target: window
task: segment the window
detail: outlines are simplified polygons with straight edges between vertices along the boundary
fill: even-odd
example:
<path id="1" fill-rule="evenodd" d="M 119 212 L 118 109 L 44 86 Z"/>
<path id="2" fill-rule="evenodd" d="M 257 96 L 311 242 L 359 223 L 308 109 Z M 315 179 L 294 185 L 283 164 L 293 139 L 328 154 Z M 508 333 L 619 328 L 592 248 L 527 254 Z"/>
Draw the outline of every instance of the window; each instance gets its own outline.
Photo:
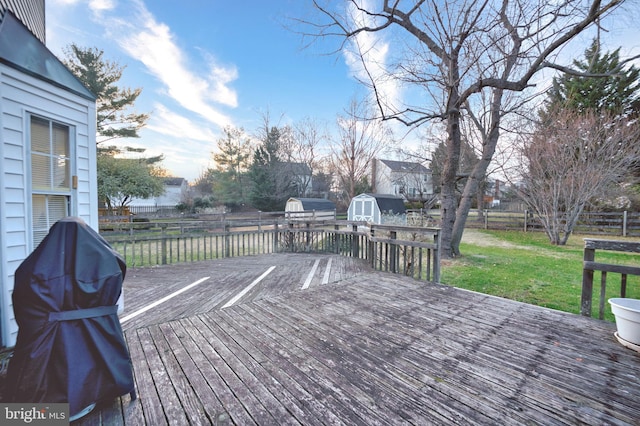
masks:
<path id="1" fill-rule="evenodd" d="M 70 130 L 68 126 L 35 116 L 31 116 L 30 123 L 32 212 L 33 246 L 34 248 L 43 240 L 52 225 L 60 219 L 69 215 L 70 208 L 71 188 Z"/>

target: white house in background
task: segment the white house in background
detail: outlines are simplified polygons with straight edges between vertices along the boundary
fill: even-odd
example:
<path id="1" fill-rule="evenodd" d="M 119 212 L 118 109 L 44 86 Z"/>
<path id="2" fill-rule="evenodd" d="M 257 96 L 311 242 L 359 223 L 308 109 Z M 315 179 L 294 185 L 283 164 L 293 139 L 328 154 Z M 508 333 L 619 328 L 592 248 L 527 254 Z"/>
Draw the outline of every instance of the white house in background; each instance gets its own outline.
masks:
<path id="1" fill-rule="evenodd" d="M 133 210 L 137 207 L 174 207 L 185 200 L 189 190 L 188 182 L 186 179 L 179 177 L 165 177 L 163 180 L 164 191 L 162 195 L 152 198 L 145 199 L 139 198 L 134 198 L 129 205 Z"/>
<path id="2" fill-rule="evenodd" d="M 163 181 L 165 192 L 161 196 L 157 197 L 157 205 L 162 206 L 174 206 L 183 201 L 189 188 L 187 180 L 180 177 L 166 177 Z"/>
<path id="3" fill-rule="evenodd" d="M 298 196 L 305 197 L 311 193 L 313 189 L 313 180 L 311 168 L 306 163 L 290 162 L 282 162 L 281 167 L 283 172 L 284 172 L 291 178 L 292 182 L 298 190 Z"/>
<path id="4" fill-rule="evenodd" d="M 401 197 L 406 201 L 426 201 L 433 193 L 432 172 L 420 163 L 390 160 L 374 159 L 372 165 L 372 192 L 378 194 L 390 194 Z"/>
<path id="5" fill-rule="evenodd" d="M 14 283 L 14 272 L 45 236 L 56 221 L 66 216 L 78 216 L 94 229 L 98 230 L 98 213 L 96 159 L 96 99 L 44 45 L 44 0 L 0 0 L 0 295 L 0 346 L 14 346 L 17 333 L 17 325 L 14 318 L 11 296 Z"/>

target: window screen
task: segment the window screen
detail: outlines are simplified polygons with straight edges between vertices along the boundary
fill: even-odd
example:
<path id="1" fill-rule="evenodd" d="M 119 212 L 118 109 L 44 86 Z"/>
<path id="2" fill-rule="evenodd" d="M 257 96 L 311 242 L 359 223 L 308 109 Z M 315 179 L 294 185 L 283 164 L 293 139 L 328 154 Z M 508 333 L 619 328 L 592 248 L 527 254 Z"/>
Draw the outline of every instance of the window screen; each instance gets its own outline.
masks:
<path id="1" fill-rule="evenodd" d="M 31 153 L 32 215 L 33 243 L 35 248 L 47 234 L 50 228 L 56 221 L 69 215 L 70 207 L 71 186 L 70 127 L 40 117 L 32 116 L 30 125 Z"/>

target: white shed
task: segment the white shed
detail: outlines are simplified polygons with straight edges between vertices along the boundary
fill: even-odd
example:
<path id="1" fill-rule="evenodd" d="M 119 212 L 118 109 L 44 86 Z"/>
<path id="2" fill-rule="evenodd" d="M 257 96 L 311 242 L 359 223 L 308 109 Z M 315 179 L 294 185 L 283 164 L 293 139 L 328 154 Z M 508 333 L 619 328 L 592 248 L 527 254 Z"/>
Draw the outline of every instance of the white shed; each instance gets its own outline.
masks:
<path id="1" fill-rule="evenodd" d="M 336 211 L 335 203 L 327 199 L 319 198 L 295 198 L 293 197 L 288 199 L 285 206 L 286 217 L 296 219 L 330 220 L 335 219 Z"/>
<path id="2" fill-rule="evenodd" d="M 97 231 L 98 221 L 96 162 L 96 98 L 11 12 L 5 12 L 0 23 L 0 342 L 0 346 L 11 346 L 15 344 L 17 329 L 11 299 L 15 270 L 47 234 L 51 225 L 65 216 L 78 216 Z"/>
<path id="3" fill-rule="evenodd" d="M 384 194 L 368 194 L 364 193 L 357 196 L 352 199 L 348 209 L 348 221 L 362 221 L 375 224 L 383 224 L 387 223 L 402 224 L 406 224 L 406 209 L 402 198 L 394 195 Z"/>

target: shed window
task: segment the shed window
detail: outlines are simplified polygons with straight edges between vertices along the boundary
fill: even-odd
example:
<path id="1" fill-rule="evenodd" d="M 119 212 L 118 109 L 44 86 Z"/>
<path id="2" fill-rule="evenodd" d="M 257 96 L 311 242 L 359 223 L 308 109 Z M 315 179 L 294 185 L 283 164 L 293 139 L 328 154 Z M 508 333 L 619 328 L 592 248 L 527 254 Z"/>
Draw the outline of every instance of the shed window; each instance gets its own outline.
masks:
<path id="1" fill-rule="evenodd" d="M 363 205 L 364 209 L 363 214 L 366 216 L 372 216 L 373 212 L 373 201 L 369 200 L 367 200 L 363 202 Z"/>
<path id="2" fill-rule="evenodd" d="M 30 120 L 31 176 L 33 248 L 37 246 L 47 234 L 51 226 L 60 219 L 69 215 L 71 191 L 71 165 L 70 142 L 70 130 L 68 126 L 39 117 L 32 116 Z"/>

